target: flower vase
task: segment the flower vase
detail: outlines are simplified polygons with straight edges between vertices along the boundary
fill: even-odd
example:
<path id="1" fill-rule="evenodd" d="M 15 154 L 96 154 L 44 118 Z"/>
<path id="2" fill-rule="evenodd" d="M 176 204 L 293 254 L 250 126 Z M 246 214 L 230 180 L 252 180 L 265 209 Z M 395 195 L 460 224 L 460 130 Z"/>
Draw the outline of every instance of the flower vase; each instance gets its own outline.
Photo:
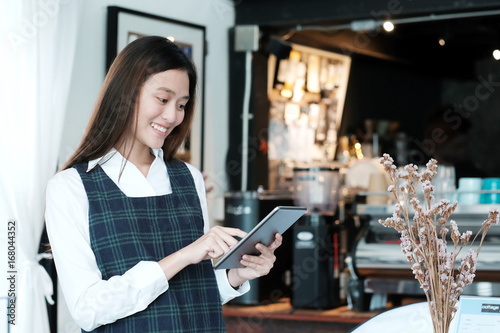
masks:
<path id="1" fill-rule="evenodd" d="M 437 313 L 431 314 L 431 316 L 433 327 L 433 333 L 449 333 L 449 330 L 451 321 L 444 318 L 443 314 L 440 314 L 436 312 Z"/>

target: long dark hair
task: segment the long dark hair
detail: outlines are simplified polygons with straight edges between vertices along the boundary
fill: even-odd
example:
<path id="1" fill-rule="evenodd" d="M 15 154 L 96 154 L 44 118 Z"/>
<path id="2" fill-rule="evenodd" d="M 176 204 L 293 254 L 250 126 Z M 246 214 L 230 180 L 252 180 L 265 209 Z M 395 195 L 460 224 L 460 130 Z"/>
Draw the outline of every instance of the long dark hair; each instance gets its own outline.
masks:
<path id="1" fill-rule="evenodd" d="M 77 164 L 104 156 L 107 152 L 117 144 L 124 134 L 127 135 L 134 124 L 136 104 L 143 84 L 151 75 L 169 70 L 184 70 L 189 76 L 189 100 L 185 107 L 184 121 L 174 129 L 166 138 L 163 147 L 165 161 L 171 160 L 188 134 L 194 114 L 194 104 L 196 97 L 197 74 L 193 63 L 176 44 L 163 37 L 149 36 L 137 39 L 126 46 L 118 55 L 108 71 L 83 138 L 75 152 L 63 166 L 62 170 L 70 168 Z"/>

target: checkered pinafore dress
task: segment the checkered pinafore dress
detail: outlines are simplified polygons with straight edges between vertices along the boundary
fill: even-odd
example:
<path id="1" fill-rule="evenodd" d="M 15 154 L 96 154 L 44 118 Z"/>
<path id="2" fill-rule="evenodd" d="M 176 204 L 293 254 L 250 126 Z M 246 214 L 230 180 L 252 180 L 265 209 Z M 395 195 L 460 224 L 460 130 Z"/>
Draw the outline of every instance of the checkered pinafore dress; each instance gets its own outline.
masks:
<path id="1" fill-rule="evenodd" d="M 116 275 L 121 275 L 140 261 L 157 261 L 182 248 L 191 243 L 203 235 L 203 218 L 199 199 L 191 173 L 183 162 L 175 160 L 166 164 L 172 188 L 172 194 L 149 197 L 127 197 L 106 174 L 99 165 L 87 173 L 87 162 L 75 166 L 80 175 L 89 201 L 89 231 L 92 249 L 96 257 L 98 266 L 105 280 Z M 214 272 L 210 261 L 206 260 L 198 264 L 188 266 L 169 281 L 169 289 L 155 300 L 144 310 L 110 324 L 99 327 L 93 332 L 115 332 L 119 333 L 140 332 L 205 332 L 209 333 L 225 332 L 220 299 Z"/>

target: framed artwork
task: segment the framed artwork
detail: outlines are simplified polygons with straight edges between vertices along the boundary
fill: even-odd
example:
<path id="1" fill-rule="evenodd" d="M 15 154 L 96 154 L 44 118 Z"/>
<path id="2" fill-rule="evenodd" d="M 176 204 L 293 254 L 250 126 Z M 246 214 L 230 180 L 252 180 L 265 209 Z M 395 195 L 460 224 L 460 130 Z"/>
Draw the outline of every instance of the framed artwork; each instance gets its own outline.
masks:
<path id="1" fill-rule="evenodd" d="M 198 77 L 197 97 L 194 117 L 190 133 L 183 146 L 178 153 L 179 158 L 188 162 L 203 171 L 204 102 L 204 86 L 206 45 L 205 38 L 205 27 L 168 18 L 119 7 L 115 6 L 108 6 L 106 68 L 108 69 L 116 56 L 129 42 L 141 37 L 151 35 L 163 36 L 173 41 L 182 48 L 185 53 L 191 58 L 197 69 Z"/>

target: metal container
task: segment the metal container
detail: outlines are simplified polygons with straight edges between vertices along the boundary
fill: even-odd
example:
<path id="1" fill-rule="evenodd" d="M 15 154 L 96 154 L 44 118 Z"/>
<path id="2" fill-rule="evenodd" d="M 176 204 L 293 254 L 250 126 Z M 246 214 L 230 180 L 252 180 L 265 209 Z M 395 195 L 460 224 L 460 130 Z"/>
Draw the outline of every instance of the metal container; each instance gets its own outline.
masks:
<path id="1" fill-rule="evenodd" d="M 318 167 L 310 167 L 308 168 L 294 168 L 293 177 L 293 182 L 294 204 L 300 206 L 304 206 L 308 208 L 308 214 L 334 215 L 338 204 L 339 192 L 341 181 L 338 168 Z"/>
<path id="2" fill-rule="evenodd" d="M 225 195 L 225 226 L 234 227 L 240 228 L 249 232 L 259 221 L 259 210 L 258 193 L 255 191 L 247 191 L 243 192 L 227 192 Z"/>

